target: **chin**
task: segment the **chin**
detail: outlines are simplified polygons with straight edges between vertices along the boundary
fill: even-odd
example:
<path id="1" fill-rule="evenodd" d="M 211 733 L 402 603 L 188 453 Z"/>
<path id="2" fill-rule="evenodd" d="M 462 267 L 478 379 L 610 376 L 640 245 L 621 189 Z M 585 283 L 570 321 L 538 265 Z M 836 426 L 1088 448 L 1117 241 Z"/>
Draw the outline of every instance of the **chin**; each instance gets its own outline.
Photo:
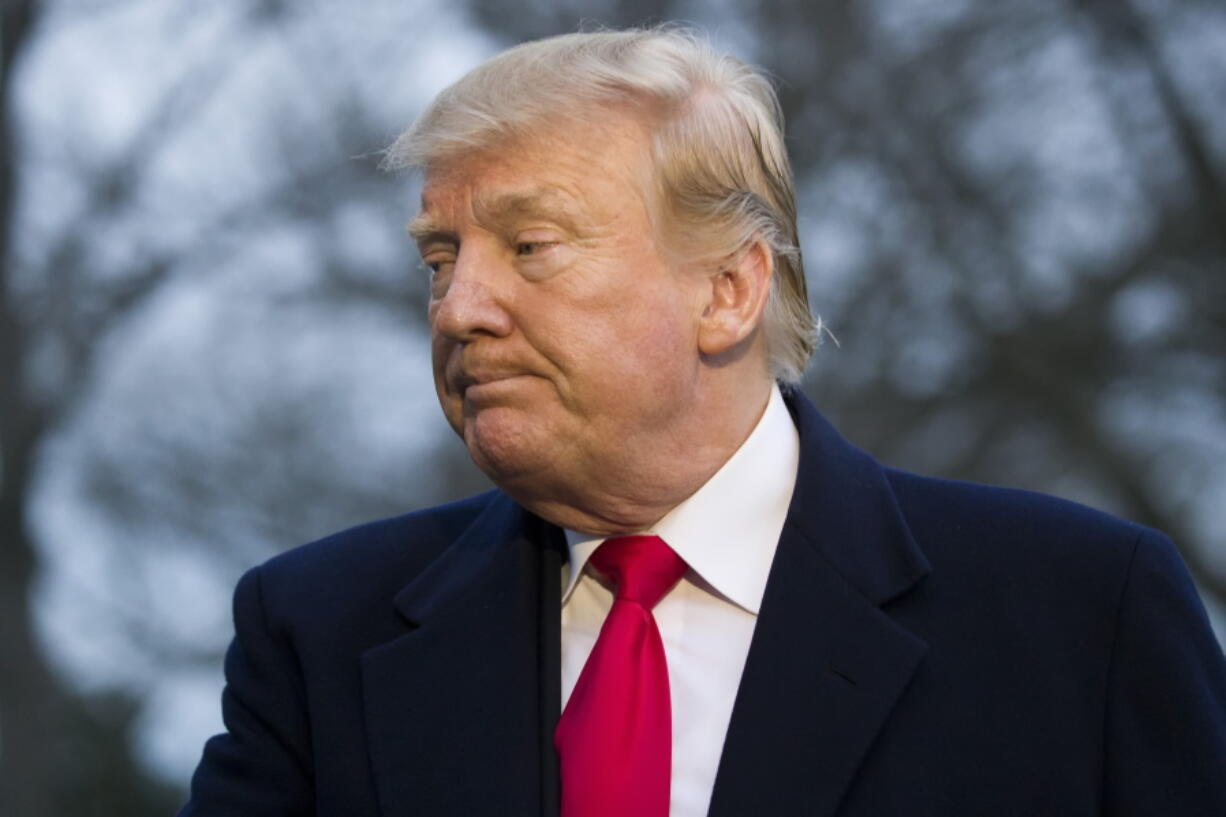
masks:
<path id="1" fill-rule="evenodd" d="M 501 486 L 542 470 L 550 459 L 547 452 L 550 444 L 557 445 L 557 440 L 547 433 L 542 424 L 524 416 L 524 412 L 503 408 L 483 410 L 474 417 L 466 418 L 462 433 L 463 438 L 473 461 L 490 479 Z"/>

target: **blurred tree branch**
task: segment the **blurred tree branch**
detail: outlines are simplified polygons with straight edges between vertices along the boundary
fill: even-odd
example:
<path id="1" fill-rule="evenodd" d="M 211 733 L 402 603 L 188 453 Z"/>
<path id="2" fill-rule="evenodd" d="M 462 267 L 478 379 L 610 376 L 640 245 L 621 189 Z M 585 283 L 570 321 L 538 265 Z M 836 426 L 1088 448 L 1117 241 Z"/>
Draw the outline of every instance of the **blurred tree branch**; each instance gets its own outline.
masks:
<path id="1" fill-rule="evenodd" d="M 1046 194 L 1036 173 L 988 176 L 958 148 L 958 133 L 1010 98 L 985 97 L 975 89 L 986 77 L 970 71 L 970 57 L 989 35 L 1007 28 L 1012 52 L 994 51 L 988 70 L 1024 58 L 1074 27 L 1069 16 L 1051 4 L 967 13 L 913 51 L 896 55 L 874 30 L 876 21 L 826 4 L 771 3 L 762 24 L 764 42 L 801 30 L 815 35 L 814 51 L 834 60 L 813 94 L 807 91 L 811 78 L 795 73 L 790 54 L 781 50 L 768 66 L 781 77 L 792 124 L 797 110 L 834 131 L 797 140 L 798 176 L 818 179 L 845 157 L 856 156 L 879 168 L 908 214 L 907 234 L 922 237 L 900 253 L 889 240 L 864 262 L 843 311 L 853 328 L 836 326 L 852 376 L 829 372 L 817 398 L 830 410 L 849 418 L 845 425 L 864 445 L 888 458 L 906 451 L 910 467 L 981 481 L 1009 480 L 1000 460 L 1011 438 L 1041 422 L 1061 442 L 1059 450 L 1020 450 L 1020 457 L 1050 459 L 1040 472 L 1052 476 L 1078 468 L 1122 504 L 1116 511 L 1173 534 L 1205 592 L 1226 604 L 1226 580 L 1210 561 L 1211 545 L 1181 519 L 1187 507 L 1161 498 L 1145 448 L 1105 433 L 1101 409 L 1110 385 L 1124 378 L 1157 378 L 1174 355 L 1197 353 L 1217 369 L 1216 383 L 1226 382 L 1221 314 L 1223 262 L 1220 169 L 1207 148 L 1202 117 L 1190 113 L 1151 29 L 1129 5 L 1086 1 L 1078 5 L 1092 11 L 1104 62 L 1123 51 L 1147 70 L 1189 182 L 1182 198 L 1150 195 L 1147 226 L 1112 254 L 1068 263 L 1061 275 L 1073 285 L 1059 306 L 1030 303 L 1026 295 L 1030 265 L 1015 237 L 1030 205 Z M 955 327 L 971 341 L 953 389 L 917 396 L 901 391 L 882 361 L 882 345 L 922 336 L 935 320 Z M 1164 335 L 1160 347 L 1138 351 L 1114 324 L 1110 306 L 1137 284 L 1159 281 L 1185 294 L 1199 309 Z M 916 444 L 933 427 L 964 430 L 953 460 Z M 905 289 L 921 269 L 942 308 L 926 307 Z M 1131 165 L 1141 176 L 1160 163 L 1138 154 Z M 986 313 L 981 289 L 1003 284 Z M 1129 143 L 1124 119 L 1115 118 L 1120 143 Z M 941 88 L 942 105 L 932 105 L 935 87 Z M 1051 490 L 1047 483 L 1028 481 L 1028 487 Z M 995 92 L 1022 93 L 996 84 Z M 872 337 L 886 327 L 906 328 Z"/>
<path id="2" fill-rule="evenodd" d="M 0 9 L 0 246 L 0 470 L 0 644 L 4 645 L 0 668 L 0 739 L 7 748 L 0 757 L 0 808 L 15 817 L 50 814 L 58 753 L 43 731 L 64 716 L 67 699 L 47 664 L 33 633 L 29 590 L 36 573 L 36 558 L 27 513 L 28 486 L 37 444 L 46 423 L 40 413 L 30 404 L 23 374 L 25 343 L 22 324 L 11 297 L 9 272 L 16 190 L 16 156 L 12 98 L 14 69 L 34 34 L 39 6 L 31 0 L 12 0 Z"/>
<path id="3" fill-rule="evenodd" d="M 106 709 L 77 696 L 60 682 L 36 636 L 31 598 L 40 558 L 31 528 L 30 511 L 44 443 L 72 420 L 98 379 L 99 356 L 110 336 L 144 310 L 156 295 L 189 271 L 198 276 L 226 268 L 219 243 L 210 241 L 205 252 L 187 252 L 183 246 L 149 247 L 113 274 L 101 274 L 94 250 L 100 236 L 117 231 L 119 218 L 133 211 L 160 152 L 191 128 L 239 62 L 213 57 L 228 50 L 219 46 L 207 58 L 188 61 L 161 95 L 149 104 L 146 115 L 118 152 L 103 159 L 91 154 L 92 165 L 79 211 L 28 260 L 15 254 L 12 239 L 18 211 L 16 174 L 24 147 L 16 142 L 13 76 L 20 60 L 36 37 L 39 3 L 6 2 L 2 17 L 3 71 L 0 89 L 0 396 L 0 447 L 3 469 L 0 485 L 0 640 L 4 672 L 0 672 L 0 726 L 5 750 L 0 756 L 0 808 L 7 817 L 51 817 L 72 802 L 112 800 L 95 787 L 132 788 L 119 798 L 133 808 L 146 791 L 165 806 L 165 792 L 156 792 L 132 770 L 119 780 L 96 775 L 68 756 L 81 727 Z M 335 205 L 337 181 L 350 178 L 335 156 L 317 164 L 300 164 L 257 195 L 219 211 L 199 228 L 209 237 L 246 235 L 282 220 L 304 199 Z M 148 626 L 149 609 L 112 610 L 109 615 L 127 628 L 132 638 L 173 666 L 203 659 L 202 654 L 162 638 Z M 120 745 L 94 749 L 127 756 L 127 717 L 103 728 L 98 737 Z M 62 365 L 52 379 L 34 370 L 36 353 L 55 348 Z M 235 27 L 216 36 L 220 45 L 243 34 Z"/>

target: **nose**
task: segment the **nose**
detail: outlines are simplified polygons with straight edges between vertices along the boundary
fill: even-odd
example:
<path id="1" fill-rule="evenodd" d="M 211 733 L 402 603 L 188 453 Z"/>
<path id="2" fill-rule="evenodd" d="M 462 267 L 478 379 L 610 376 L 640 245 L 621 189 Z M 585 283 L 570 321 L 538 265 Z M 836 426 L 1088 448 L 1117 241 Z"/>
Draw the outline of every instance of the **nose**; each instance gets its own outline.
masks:
<path id="1" fill-rule="evenodd" d="M 483 336 L 501 337 L 510 333 L 513 325 L 511 316 L 506 307 L 508 301 L 509 271 L 501 270 L 497 260 L 477 247 L 466 244 L 458 253 L 444 291 L 433 298 L 429 308 L 431 326 L 435 333 L 456 342 L 469 342 Z"/>

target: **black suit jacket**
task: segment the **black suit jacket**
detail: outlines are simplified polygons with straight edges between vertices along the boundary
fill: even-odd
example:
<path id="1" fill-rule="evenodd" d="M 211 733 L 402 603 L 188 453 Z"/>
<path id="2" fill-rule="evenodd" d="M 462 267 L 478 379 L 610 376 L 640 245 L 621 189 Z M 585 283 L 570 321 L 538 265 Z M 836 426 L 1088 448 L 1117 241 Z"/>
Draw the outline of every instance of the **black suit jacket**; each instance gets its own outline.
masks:
<path id="1" fill-rule="evenodd" d="M 796 489 L 776 554 L 725 743 L 709 814 L 714 816 L 779 815 L 954 817 L 961 815 L 1226 815 L 1226 664 L 1182 562 L 1165 536 L 1078 505 L 1030 493 L 931 479 L 887 469 L 839 437 L 802 396 L 791 396 L 802 449 Z M 235 597 L 236 637 L 227 655 L 223 712 L 228 732 L 208 741 L 183 815 L 366 817 L 557 814 L 557 770 L 550 737 L 559 713 L 559 584 L 565 549 L 559 532 L 496 491 L 464 501 L 357 528 L 278 556 L 241 579 Z"/>

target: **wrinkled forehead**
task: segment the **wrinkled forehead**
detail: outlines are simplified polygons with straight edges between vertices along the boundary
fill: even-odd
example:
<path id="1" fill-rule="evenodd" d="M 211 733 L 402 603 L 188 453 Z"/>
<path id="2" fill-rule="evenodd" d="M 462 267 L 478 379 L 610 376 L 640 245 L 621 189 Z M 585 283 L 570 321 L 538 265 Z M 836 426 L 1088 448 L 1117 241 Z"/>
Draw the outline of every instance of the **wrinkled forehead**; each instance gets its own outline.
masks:
<path id="1" fill-rule="evenodd" d="M 439 212 L 461 204 L 478 215 L 490 212 L 528 214 L 544 209 L 554 212 L 583 205 L 590 206 L 604 199 L 623 199 L 629 193 L 647 201 L 654 177 L 650 136 L 637 120 L 614 116 L 603 116 L 580 122 L 564 122 L 555 127 L 540 127 L 531 131 L 498 138 L 465 150 L 453 149 L 425 163 L 421 202 L 422 213 Z"/>
<path id="2" fill-rule="evenodd" d="M 432 235 L 444 229 L 442 225 L 455 220 L 455 210 L 462 209 L 471 212 L 478 222 L 490 224 L 527 220 L 538 218 L 566 224 L 584 205 L 583 197 L 567 189 L 537 182 L 491 186 L 450 185 L 436 179 L 434 187 L 423 188 L 420 212 L 409 222 L 407 229 L 411 237 L 420 243 Z"/>
<path id="3" fill-rule="evenodd" d="M 551 143 L 555 145 L 589 144 L 593 130 L 613 134 L 633 132 L 647 139 L 663 119 L 663 110 L 648 100 L 627 97 L 597 101 L 588 99 L 552 99 L 547 106 L 533 99 L 530 88 L 523 103 L 512 110 L 490 110 L 461 107 L 415 128 L 412 132 L 413 160 L 410 166 L 425 170 L 438 163 L 446 163 L 484 153 L 519 152 L 536 144 Z"/>

